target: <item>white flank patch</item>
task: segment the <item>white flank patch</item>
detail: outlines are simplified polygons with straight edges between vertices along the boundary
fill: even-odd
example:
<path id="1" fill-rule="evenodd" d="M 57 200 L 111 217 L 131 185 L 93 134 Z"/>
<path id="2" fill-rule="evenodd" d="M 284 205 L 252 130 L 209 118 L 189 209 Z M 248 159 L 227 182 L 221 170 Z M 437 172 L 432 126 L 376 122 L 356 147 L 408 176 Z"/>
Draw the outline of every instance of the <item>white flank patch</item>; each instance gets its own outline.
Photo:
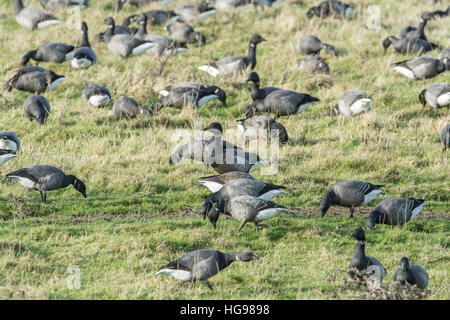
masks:
<path id="1" fill-rule="evenodd" d="M 169 19 L 171 21 L 169 22 L 174 22 L 178 21 L 181 17 L 178 15 L 175 16 Z"/>
<path id="2" fill-rule="evenodd" d="M 167 5 L 175 1 L 176 0 L 164 0 L 161 2 L 165 5 Z"/>
<path id="3" fill-rule="evenodd" d="M 169 91 L 165 90 L 161 90 L 160 92 L 159 90 L 159 94 L 165 97 L 169 95 Z"/>
<path id="4" fill-rule="evenodd" d="M 243 125 L 242 124 L 238 124 L 237 126 L 239 130 L 243 133 L 245 132 L 245 129 Z"/>
<path id="5" fill-rule="evenodd" d="M 272 209 L 268 209 L 260 211 L 255 218 L 256 223 L 257 222 L 275 217 L 279 212 L 286 212 L 287 210 L 283 208 L 270 208 Z"/>
<path id="6" fill-rule="evenodd" d="M 60 83 L 63 81 L 68 80 L 64 77 L 60 77 L 62 78 L 59 78 L 53 82 L 51 84 L 49 87 L 49 91 L 53 89 Z"/>
<path id="7" fill-rule="evenodd" d="M 107 95 L 94 95 L 89 98 L 89 103 L 93 106 L 98 107 L 103 106 L 108 104 L 110 100 L 110 97 Z"/>
<path id="8" fill-rule="evenodd" d="M 198 182 L 202 184 L 206 187 L 213 193 L 219 191 L 222 187 L 223 185 L 216 182 L 207 181 L 203 181 L 201 180 Z"/>
<path id="9" fill-rule="evenodd" d="M 73 60 L 72 58 L 71 65 L 72 67 L 78 69 L 83 68 L 87 68 L 91 66 L 92 65 L 92 61 L 88 59 L 84 58 L 79 59 L 75 58 Z"/>
<path id="10" fill-rule="evenodd" d="M 59 24 L 63 21 L 57 20 L 46 20 L 48 21 L 39 22 L 37 25 L 37 29 L 41 29 L 46 28 L 52 25 L 57 24 Z"/>
<path id="11" fill-rule="evenodd" d="M 203 97 L 199 100 L 198 101 L 197 105 L 200 107 L 207 103 L 209 101 L 213 99 L 219 98 L 218 97 L 218 96 L 214 94 L 206 96 Z"/>
<path id="12" fill-rule="evenodd" d="M 273 2 L 272 2 L 271 6 L 273 7 L 278 5 L 282 3 L 283 2 L 285 1 L 283 0 L 278 0 Z"/>
<path id="13" fill-rule="evenodd" d="M 450 92 L 444 94 L 439 96 L 437 100 L 439 106 L 442 107 L 450 105 Z"/>
<path id="14" fill-rule="evenodd" d="M 157 275 L 162 274 L 168 274 L 174 277 L 175 279 L 183 281 L 190 281 L 192 278 L 191 272 L 183 270 L 166 269 L 162 269 L 156 273 Z"/>
<path id="15" fill-rule="evenodd" d="M 21 185 L 30 189 L 34 189 L 35 187 L 35 183 L 31 180 L 23 177 L 13 176 L 9 176 L 8 178 L 16 179 Z"/>
<path id="16" fill-rule="evenodd" d="M 300 105 L 298 112 L 298 113 L 302 112 L 308 108 L 312 103 L 311 101 L 310 103 L 308 103 Z"/>
<path id="17" fill-rule="evenodd" d="M 5 154 L 0 156 L 0 167 L 6 162 L 12 158 L 16 157 L 16 155 L 14 154 Z"/>
<path id="18" fill-rule="evenodd" d="M 217 13 L 217 11 L 215 10 L 208 10 L 210 11 L 206 11 L 199 14 L 199 18 L 202 19 L 204 19 L 208 17 Z"/>
<path id="19" fill-rule="evenodd" d="M 207 65 L 203 65 L 198 67 L 199 70 L 207 72 L 209 74 L 214 77 L 217 77 L 219 74 L 220 73 L 219 70 L 211 66 Z"/>
<path id="20" fill-rule="evenodd" d="M 345 10 L 344 15 L 346 17 L 353 13 L 354 9 L 350 7 L 349 7 Z"/>
<path id="21" fill-rule="evenodd" d="M 383 194 L 383 192 L 379 190 L 374 190 L 369 193 L 370 194 L 365 195 L 364 200 L 364 204 L 366 205 L 379 195 L 382 194 Z"/>
<path id="22" fill-rule="evenodd" d="M 423 209 L 425 207 L 425 203 L 422 203 L 421 205 L 415 208 L 412 212 L 412 214 L 410 220 L 414 219 Z"/>
<path id="23" fill-rule="evenodd" d="M 144 53 L 150 48 L 154 47 L 155 45 L 155 43 L 150 42 L 146 42 L 134 48 L 132 52 L 133 55 L 140 55 Z"/>
<path id="24" fill-rule="evenodd" d="M 68 52 L 65 56 L 65 59 L 66 61 L 72 59 L 74 54 L 74 51 L 72 51 Z"/>
<path id="25" fill-rule="evenodd" d="M 8 140 L 0 139 L 0 149 L 9 150 L 16 152 L 17 150 L 17 145 L 14 141 Z"/>
<path id="26" fill-rule="evenodd" d="M 357 114 L 369 111 L 371 107 L 372 100 L 368 98 L 364 98 L 359 100 L 358 100 L 355 102 L 353 104 L 350 108 L 353 114 Z"/>
<path id="27" fill-rule="evenodd" d="M 260 196 L 259 195 L 259 199 L 265 200 L 268 201 L 272 200 L 274 197 L 280 194 L 287 194 L 287 192 L 282 190 L 276 189 L 277 190 L 272 190 Z"/>
<path id="28" fill-rule="evenodd" d="M 250 169 L 249 172 L 253 171 L 254 169 L 260 165 L 268 163 L 267 162 L 267 160 L 259 160 L 261 161 L 257 161 Z"/>
<path id="29" fill-rule="evenodd" d="M 179 53 L 180 52 L 186 52 L 189 50 L 186 48 L 177 48 L 173 49 L 165 50 L 165 56 L 173 56 Z"/>
<path id="30" fill-rule="evenodd" d="M 401 74 L 406 77 L 411 79 L 415 79 L 414 73 L 410 70 L 404 67 L 398 66 L 396 68 L 395 66 L 392 70 Z"/>

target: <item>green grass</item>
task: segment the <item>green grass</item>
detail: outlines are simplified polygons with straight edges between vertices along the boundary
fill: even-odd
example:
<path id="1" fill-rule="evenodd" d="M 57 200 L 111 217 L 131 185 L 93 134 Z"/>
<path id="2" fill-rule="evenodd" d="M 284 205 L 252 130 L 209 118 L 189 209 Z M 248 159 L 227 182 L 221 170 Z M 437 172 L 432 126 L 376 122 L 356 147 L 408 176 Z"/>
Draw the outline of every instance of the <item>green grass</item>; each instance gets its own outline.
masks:
<path id="1" fill-rule="evenodd" d="M 94 42 L 94 35 L 105 28 L 101 23 L 112 11 L 107 0 L 97 0 L 80 13 L 88 24 L 91 43 L 98 56 L 98 64 L 85 71 L 72 70 L 69 64 L 39 64 L 69 78 L 46 96 L 53 109 L 45 127 L 29 122 L 22 113 L 22 106 L 29 93 L 15 91 L 0 93 L 0 129 L 16 131 L 22 142 L 21 154 L 0 168 L 1 174 L 39 163 L 55 165 L 83 180 L 87 186 L 88 198 L 84 199 L 72 187 L 48 193 L 48 203 L 39 203 L 39 193 L 26 191 L 18 183 L 2 180 L 0 197 L 0 298 L 11 299 L 325 299 L 333 298 L 339 284 L 324 281 L 331 272 L 348 267 L 355 242 L 349 235 L 356 227 L 363 226 L 371 208 L 357 208 L 354 220 L 347 218 L 347 211 L 333 207 L 324 219 L 319 218 L 317 207 L 325 191 L 335 182 L 345 179 L 357 179 L 385 185 L 385 195 L 372 202 L 369 207 L 388 197 L 413 197 L 426 199 L 427 206 L 420 219 L 409 223 L 403 229 L 380 226 L 367 233 L 367 254 L 378 258 L 388 270 L 384 283 L 389 283 L 402 255 L 424 267 L 430 275 L 431 299 L 449 299 L 448 252 L 450 187 L 449 153 L 441 153 L 440 131 L 450 119 L 445 109 L 435 115 L 430 107 L 423 108 L 417 98 L 420 91 L 432 83 L 450 81 L 449 71 L 427 81 L 412 81 L 390 72 L 390 64 L 406 58 L 390 51 L 384 57 L 381 42 L 386 35 L 395 34 L 405 25 L 417 25 L 421 11 L 442 9 L 442 5 L 427 6 L 418 1 L 413 7 L 408 1 L 375 1 L 381 8 L 383 30 L 377 31 L 364 28 L 365 11 L 372 1 L 358 1 L 358 16 L 347 21 L 306 19 L 305 13 L 312 0 L 300 4 L 290 1 L 271 9 L 238 11 L 234 14 L 222 13 L 191 25 L 207 37 L 206 47 L 191 46 L 189 52 L 172 57 L 166 61 L 149 56 L 122 59 L 111 54 L 105 45 Z M 280 172 L 276 175 L 264 175 L 255 171 L 255 178 L 286 186 L 289 193 L 274 200 L 288 207 L 292 213 L 264 222 L 259 234 L 249 224 L 238 234 L 239 222 L 229 219 L 220 219 L 216 230 L 199 216 L 199 209 L 209 192 L 196 182 L 199 177 L 214 174 L 213 170 L 200 163 L 169 166 L 168 156 L 182 140 L 173 137 L 188 138 L 195 124 L 220 121 L 225 129 L 226 138 L 242 146 L 229 133 L 252 100 L 245 84 L 246 74 L 234 79 L 214 79 L 195 68 L 211 59 L 246 54 L 249 36 L 259 32 L 268 41 L 258 45 L 256 69 L 264 86 L 274 86 L 306 92 L 322 100 L 303 113 L 278 119 L 287 129 L 291 141 L 280 147 Z M 80 95 L 88 83 L 105 83 L 116 100 L 121 94 L 133 97 L 145 106 L 151 106 L 163 87 L 181 81 L 196 81 L 220 86 L 227 94 L 227 108 L 214 101 L 196 111 L 165 108 L 152 117 L 115 121 L 110 108 L 96 109 L 87 106 Z M 192 289 L 170 277 L 154 275 L 158 268 L 190 251 L 202 248 L 212 248 L 224 251 L 253 251 L 262 258 L 248 263 L 237 262 L 211 279 L 215 292 L 199 284 Z M 0 8 L 1 55 L 0 60 L 0 82 L 4 83 L 14 74 L 22 55 L 46 41 L 79 43 L 80 33 L 65 26 L 32 32 L 15 23 L 13 3 L 9 2 Z M 322 52 L 331 70 L 329 75 L 302 75 L 297 69 L 298 53 L 294 50 L 297 38 L 312 33 L 343 51 L 337 58 Z M 373 109 L 367 114 L 353 118 L 329 117 L 329 111 L 345 91 L 360 89 L 373 96 Z M 443 19 L 429 22 L 426 31 L 428 38 L 447 48 L 450 42 Z M 66 269 L 71 265 L 79 266 L 81 273 L 81 290 L 68 290 Z M 118 22 L 138 10 L 127 6 L 114 16 Z M 345 292 L 340 298 L 356 298 L 358 292 Z M 151 27 L 152 32 L 166 34 L 163 27 Z M 161 4 L 153 3 L 140 10 L 159 8 Z M 33 0 L 24 3 L 39 8 L 39 1 Z M 68 20 L 69 14 L 55 14 Z"/>

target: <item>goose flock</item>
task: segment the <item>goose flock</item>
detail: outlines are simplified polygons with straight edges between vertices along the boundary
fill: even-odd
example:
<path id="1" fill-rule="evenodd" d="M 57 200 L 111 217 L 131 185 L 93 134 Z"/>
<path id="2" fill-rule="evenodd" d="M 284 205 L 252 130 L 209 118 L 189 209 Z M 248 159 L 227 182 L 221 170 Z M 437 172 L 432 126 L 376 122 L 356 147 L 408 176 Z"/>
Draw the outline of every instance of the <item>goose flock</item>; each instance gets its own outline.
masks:
<path id="1" fill-rule="evenodd" d="M 205 199 L 199 214 L 216 228 L 219 217 L 224 214 L 237 221 L 236 227 L 239 232 L 251 221 L 257 232 L 261 229 L 260 223 L 290 211 L 272 200 L 289 192 L 286 187 L 255 179 L 249 172 L 269 161 L 259 156 L 223 139 L 223 125 L 218 122 L 212 122 L 202 130 L 209 134 L 193 137 L 168 157 L 171 165 L 179 163 L 185 158 L 204 162 L 219 174 L 200 178 L 198 182 L 211 192 Z M 117 0 L 113 5 L 115 11 L 129 5 L 137 12 L 118 25 L 113 17 L 114 13 L 102 20 L 107 29 L 97 34 L 94 38 L 118 59 L 136 59 L 145 54 L 166 58 L 189 51 L 189 47 L 213 45 L 205 35 L 197 31 L 189 24 L 223 12 L 251 6 L 274 7 L 283 1 L 217 0 L 203 0 L 200 4 L 179 4 L 173 11 L 163 10 L 138 11 L 152 0 Z M 266 139 L 275 139 L 283 145 L 291 137 L 280 120 L 304 111 L 312 105 L 326 99 L 293 90 L 274 87 L 261 87 L 259 74 L 255 70 L 258 61 L 257 47 L 270 40 L 259 34 L 247 34 L 248 48 L 247 55 L 224 57 L 197 65 L 197 69 L 214 78 L 235 78 L 245 73 L 250 87 L 251 104 L 247 107 L 237 126 L 247 140 L 258 139 L 262 131 Z M 25 118 L 44 126 L 49 119 L 52 99 L 48 93 L 65 80 L 65 76 L 36 65 L 27 65 L 32 61 L 52 64 L 69 62 L 73 69 L 96 68 L 102 59 L 90 44 L 88 21 L 82 21 L 80 27 L 81 45 L 76 46 L 54 41 L 44 43 L 36 49 L 30 48 L 18 62 L 21 66 L 4 85 L 4 90 L 10 92 L 14 89 L 31 93 L 22 105 Z M 82 91 L 82 97 L 89 106 L 100 108 L 113 104 L 112 111 L 116 119 L 153 116 L 165 107 L 180 109 L 188 107 L 199 108 L 216 99 L 225 107 L 232 93 L 214 85 L 186 81 L 169 85 L 159 92 L 161 97 L 146 107 L 131 96 L 114 96 L 105 84 L 91 83 Z M 426 11 L 420 16 L 418 25 L 402 27 L 397 36 L 391 35 L 380 42 L 385 54 L 390 46 L 399 54 L 417 55 L 410 59 L 393 63 L 392 71 L 412 80 L 430 79 L 450 70 L 450 48 L 442 48 L 437 42 L 430 42 L 425 34 L 426 28 L 433 21 L 446 21 L 434 27 L 448 28 L 450 7 L 444 10 Z M 212 290 L 208 279 L 235 261 L 251 261 L 260 257 L 252 252 L 223 252 L 211 249 L 202 249 L 190 252 L 160 268 L 155 274 L 168 274 L 181 281 L 202 281 Z M 41 201 L 46 203 L 48 191 L 65 188 L 70 185 L 87 198 L 86 184 L 74 175 L 67 174 L 57 167 L 44 164 L 38 164 L 6 174 L 7 179 L 17 180 L 23 187 L 40 192 Z M 355 214 L 355 208 L 367 205 L 386 192 L 381 190 L 384 186 L 364 181 L 347 180 L 337 182 L 323 195 L 319 208 L 323 218 L 332 205 L 349 208 L 350 218 Z M 47 28 L 58 28 L 63 21 L 56 16 L 68 7 L 77 6 L 89 11 L 90 0 L 40 0 L 43 10 L 24 6 L 23 0 L 15 0 L 15 18 L 19 25 L 37 32 Z M 419 215 L 425 205 L 425 199 L 391 197 L 379 202 L 369 214 L 365 226 L 368 231 L 381 224 L 402 226 Z M 323 41 L 313 34 L 299 37 L 295 47 L 299 53 L 306 56 L 298 62 L 298 68 L 304 72 L 328 74 L 331 67 L 320 55 L 323 51 L 328 57 L 345 54 L 345 50 L 335 47 L 331 36 Z M 357 89 L 345 93 L 330 110 L 333 116 L 343 115 L 351 117 L 370 111 L 373 100 L 370 94 Z M 354 6 L 335 0 L 325 0 L 303 12 L 308 19 L 348 19 L 357 11 Z M 380 261 L 365 254 L 366 234 L 360 226 L 351 235 L 357 242 L 349 267 L 363 271 L 378 267 L 380 281 L 386 276 L 386 270 Z M 446 82 L 433 84 L 417 93 L 418 103 L 431 106 L 437 115 L 440 109 L 450 107 L 450 85 Z M 415 285 L 422 289 L 428 285 L 428 274 L 422 267 L 409 263 L 408 258 L 403 256 L 392 280 Z M 0 132 L 0 166 L 17 157 L 21 146 L 20 138 L 12 131 Z M 442 129 L 440 137 L 444 153 L 450 146 L 450 123 Z M 150 25 L 166 25 L 167 35 L 146 32 Z M 435 50 L 441 51 L 438 57 L 420 56 Z"/>

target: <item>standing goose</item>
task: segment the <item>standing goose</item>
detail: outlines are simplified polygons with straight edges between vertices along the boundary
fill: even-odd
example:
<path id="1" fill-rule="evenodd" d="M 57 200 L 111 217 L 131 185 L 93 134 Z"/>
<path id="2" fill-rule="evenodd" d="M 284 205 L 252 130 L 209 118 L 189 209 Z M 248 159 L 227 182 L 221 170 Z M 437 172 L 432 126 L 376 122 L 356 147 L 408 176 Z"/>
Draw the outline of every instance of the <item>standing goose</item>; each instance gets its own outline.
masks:
<path id="1" fill-rule="evenodd" d="M 443 152 L 450 148 L 450 123 L 446 125 L 441 132 L 440 137 L 440 139 L 444 146 L 443 148 Z"/>
<path id="2" fill-rule="evenodd" d="M 267 112 L 275 114 L 276 118 L 280 116 L 288 116 L 293 114 L 302 112 L 308 108 L 312 103 L 320 101 L 319 99 L 311 96 L 307 94 L 300 93 L 292 90 L 276 90 L 267 95 L 264 99 L 254 101 L 251 107 L 261 112 Z"/>
<path id="3" fill-rule="evenodd" d="M 18 71 L 13 77 L 8 80 L 3 89 L 9 92 L 14 88 L 18 90 L 25 91 L 37 94 L 54 89 L 57 85 L 66 79 L 64 76 L 58 75 L 51 71 L 38 66 L 25 66 Z"/>
<path id="4" fill-rule="evenodd" d="M 17 135 L 13 132 L 9 131 L 10 132 L 0 132 L 0 167 L 6 162 L 11 159 L 17 156 L 17 154 L 20 149 L 20 140 Z"/>
<path id="5" fill-rule="evenodd" d="M 249 179 L 254 180 L 254 177 L 248 173 L 236 171 L 233 171 L 222 174 L 205 177 L 202 177 L 197 181 L 202 184 L 206 187 L 213 193 L 218 191 L 227 183 L 234 180 L 241 179 Z"/>
<path id="6" fill-rule="evenodd" d="M 222 102 L 223 106 L 226 106 L 226 93 L 218 87 L 214 86 L 210 86 L 206 87 L 201 84 L 191 83 L 182 83 L 169 87 L 159 92 L 164 96 L 154 103 L 153 110 L 159 111 L 164 106 L 177 108 L 180 109 L 187 105 L 191 105 L 196 107 L 200 107 L 213 99 L 218 99 Z"/>
<path id="7" fill-rule="evenodd" d="M 319 54 L 322 49 L 335 56 L 337 55 L 335 48 L 331 45 L 322 42 L 317 36 L 311 35 L 306 35 L 308 36 L 304 36 L 300 37 L 297 43 L 296 48 L 301 54 L 306 54 L 308 55 L 313 54 L 315 55 Z"/>
<path id="8" fill-rule="evenodd" d="M 75 49 L 71 63 L 72 67 L 77 69 L 82 68 L 88 68 L 97 62 L 97 58 L 96 53 L 92 49 L 88 40 L 88 27 L 86 22 L 82 22 L 81 28 L 82 32 L 82 41 L 81 46 Z"/>
<path id="9" fill-rule="evenodd" d="M 237 56 L 224 58 L 220 60 L 214 61 L 208 65 L 201 65 L 198 69 L 206 72 L 212 76 L 217 77 L 218 75 L 225 76 L 238 75 L 249 67 L 252 71 L 256 65 L 256 45 L 266 40 L 259 35 L 256 34 L 251 37 L 249 44 L 248 53 L 247 57 L 241 57 Z"/>
<path id="10" fill-rule="evenodd" d="M 197 20 L 204 19 L 212 15 L 216 14 L 217 10 L 211 8 L 205 3 L 201 3 L 199 4 L 184 4 L 177 6 L 174 10 L 176 16 L 173 16 L 174 20 L 181 20 L 185 22 L 188 22 Z"/>
<path id="11" fill-rule="evenodd" d="M 82 94 L 82 98 L 87 101 L 89 105 L 97 107 L 102 107 L 108 105 L 111 100 L 111 96 L 110 92 L 107 87 L 101 84 L 91 84 L 84 90 Z"/>
<path id="12" fill-rule="evenodd" d="M 339 17 L 347 17 L 351 15 L 354 10 L 354 8 L 349 5 L 344 3 L 340 1 L 332 0 L 323 0 L 318 6 L 309 8 L 306 13 L 307 19 L 311 19 L 314 15 L 321 18 L 325 18 L 330 16 Z"/>
<path id="13" fill-rule="evenodd" d="M 238 128 L 244 135 L 245 139 L 262 139 L 267 140 L 268 136 L 274 139 L 278 139 L 282 143 L 286 143 L 288 140 L 288 135 L 286 129 L 282 124 L 277 122 L 269 116 L 265 115 L 253 115 L 253 116 L 238 120 L 241 124 L 238 124 Z"/>
<path id="14" fill-rule="evenodd" d="M 286 194 L 285 187 L 283 186 L 273 184 L 252 179 L 237 179 L 229 182 L 224 185 L 216 192 L 210 194 L 206 199 L 202 207 L 201 212 L 203 218 L 205 218 L 215 203 L 226 202 L 233 198 L 246 195 L 257 197 L 264 200 L 269 201 L 279 194 Z"/>
<path id="15" fill-rule="evenodd" d="M 332 115 L 343 114 L 347 116 L 351 116 L 359 114 L 364 112 L 368 112 L 371 108 L 372 98 L 367 94 L 362 91 L 348 91 L 342 96 L 337 105 L 334 106 L 332 110 Z"/>
<path id="16" fill-rule="evenodd" d="M 21 65 L 23 66 L 27 64 L 30 59 L 40 62 L 52 62 L 61 63 L 65 61 L 70 60 L 73 56 L 74 46 L 63 43 L 55 42 L 48 42 L 43 44 L 38 48 L 36 50 L 32 50 L 26 53 L 21 59 Z"/>
<path id="17" fill-rule="evenodd" d="M 251 72 L 248 77 L 246 81 L 246 82 L 250 82 L 252 83 L 251 90 L 251 97 L 253 101 L 257 100 L 261 100 L 263 99 L 270 93 L 277 90 L 280 90 L 280 88 L 272 87 L 266 87 L 260 88 L 260 80 L 259 75 L 255 72 Z"/>
<path id="18" fill-rule="evenodd" d="M 428 21 L 432 19 L 435 20 L 433 13 L 426 11 L 422 13 L 420 23 L 418 28 L 410 26 L 409 26 L 402 28 L 399 34 L 400 39 L 401 38 L 409 38 L 411 39 L 416 38 L 428 41 L 427 37 L 425 36 L 424 29 Z"/>
<path id="19" fill-rule="evenodd" d="M 383 44 L 384 51 L 385 55 L 388 48 L 392 43 L 393 48 L 398 52 L 404 54 L 422 54 L 429 51 L 436 49 L 437 47 L 436 45 L 425 40 L 417 38 L 398 38 L 393 36 L 389 36 L 383 40 L 382 44 Z"/>
<path id="20" fill-rule="evenodd" d="M 325 73 L 329 73 L 329 67 L 327 63 L 326 63 L 324 59 L 317 55 L 312 55 L 304 58 L 298 61 L 298 64 L 299 70 L 306 72 L 313 73 L 318 72 Z"/>
<path id="21" fill-rule="evenodd" d="M 103 24 L 108 25 L 108 30 L 105 32 L 104 37 L 108 49 L 113 53 L 119 55 L 123 57 L 127 57 L 131 55 L 139 55 L 144 54 L 147 50 L 156 45 L 153 43 L 145 40 L 139 39 L 131 35 L 123 34 L 114 35 L 115 23 L 113 17 L 109 17 L 104 20 Z"/>
<path id="22" fill-rule="evenodd" d="M 38 9 L 30 7 L 25 8 L 23 5 L 22 0 L 15 0 L 15 13 L 16 21 L 22 26 L 32 30 L 45 28 L 55 24 L 59 24 L 62 22 L 55 17 Z"/>
<path id="23" fill-rule="evenodd" d="M 40 2 L 43 8 L 50 11 L 61 11 L 71 6 L 79 6 L 81 10 L 82 9 L 86 8 L 89 2 L 89 0 L 40 0 Z"/>
<path id="24" fill-rule="evenodd" d="M 354 180 L 344 180 L 333 185 L 325 194 L 320 205 L 321 216 L 324 217 L 331 205 L 336 205 L 346 207 L 348 207 L 350 211 L 350 218 L 353 218 L 354 208 L 362 205 L 366 205 L 379 195 L 384 193 L 378 189 L 384 186 L 380 185 L 374 185 L 370 183 Z"/>
<path id="25" fill-rule="evenodd" d="M 6 175 L 6 179 L 16 179 L 23 186 L 30 189 L 39 191 L 42 202 L 46 202 L 46 195 L 48 191 L 60 189 L 64 188 L 72 184 L 77 191 L 79 191 L 86 199 L 86 187 L 84 183 L 76 177 L 72 175 L 66 175 L 61 169 L 48 165 L 35 165 L 28 168 L 24 168 L 10 173 Z"/>
<path id="26" fill-rule="evenodd" d="M 23 107 L 23 111 L 26 117 L 31 121 L 35 120 L 41 125 L 45 124 L 48 116 L 49 116 L 51 110 L 50 105 L 48 101 L 45 97 L 38 95 L 34 95 L 28 97 L 24 103 Z"/>
<path id="27" fill-rule="evenodd" d="M 124 96 L 121 96 L 114 104 L 112 110 L 117 120 L 124 118 L 133 118 L 140 114 L 144 116 L 151 116 L 151 111 L 146 108 L 139 106 L 138 102 L 135 99 Z"/>
<path id="28" fill-rule="evenodd" d="M 409 261 L 407 257 L 402 257 L 400 261 L 400 266 L 395 272 L 393 276 L 393 281 L 397 281 L 403 284 L 407 283 L 411 285 L 416 285 L 418 288 L 423 289 L 427 286 L 429 278 L 426 270 L 418 265 L 414 264 L 409 264 Z"/>
<path id="29" fill-rule="evenodd" d="M 450 69 L 450 61 L 448 58 L 444 58 L 441 62 L 441 60 L 429 57 L 419 57 L 412 59 L 403 61 L 395 63 L 395 67 L 392 70 L 410 79 L 417 80 L 421 80 L 430 78 L 434 77 L 438 75 L 446 70 Z"/>
<path id="30" fill-rule="evenodd" d="M 365 251 L 365 244 L 366 240 L 364 231 L 360 226 L 352 233 L 351 237 L 354 237 L 357 241 L 351 261 L 349 265 L 349 269 L 355 268 L 361 271 L 367 270 L 372 266 L 379 267 L 379 278 L 380 284 L 386 274 L 386 270 L 383 266 L 380 261 L 373 257 L 366 256 Z"/>
<path id="31" fill-rule="evenodd" d="M 147 41 L 150 41 L 156 45 L 145 52 L 148 54 L 159 56 L 163 54 L 167 55 L 174 55 L 182 51 L 187 51 L 187 48 L 177 48 L 174 40 L 168 37 L 158 34 L 147 34 L 146 30 L 147 22 L 147 15 L 142 14 L 137 17 L 137 23 L 139 24 L 139 28 L 135 36 L 136 38 Z"/>
<path id="32" fill-rule="evenodd" d="M 436 83 L 425 89 L 421 92 L 419 96 L 419 100 L 424 107 L 427 103 L 432 106 L 436 113 L 438 112 L 438 108 L 442 108 L 445 107 L 449 108 L 450 104 L 450 84 L 446 83 Z"/>
<path id="33" fill-rule="evenodd" d="M 228 201 L 224 202 L 224 201 L 216 203 L 210 210 L 208 214 L 208 218 L 215 228 L 220 212 L 223 212 L 230 215 L 235 219 L 241 222 L 241 224 L 238 230 L 239 232 L 247 222 L 253 222 L 255 225 L 256 231 L 259 231 L 259 222 L 273 218 L 281 212 L 287 212 L 286 208 L 271 201 L 264 200 L 253 196 L 241 196 L 232 198 Z"/>
<path id="34" fill-rule="evenodd" d="M 370 214 L 366 222 L 366 229 L 374 229 L 376 224 L 398 225 L 402 226 L 409 221 L 415 218 L 423 209 L 425 205 L 424 202 L 425 200 L 410 198 L 389 198 L 379 203 Z"/>
<path id="35" fill-rule="evenodd" d="M 251 252 L 234 252 L 224 253 L 216 250 L 208 249 L 200 249 L 188 253 L 179 259 L 168 264 L 160 268 L 156 274 L 169 274 L 178 280 L 191 282 L 191 288 L 194 281 L 201 281 L 207 285 L 209 289 L 213 290 L 213 289 L 207 278 L 212 277 L 235 261 L 242 261 L 246 262 L 260 258 Z"/>
<path id="36" fill-rule="evenodd" d="M 191 26 L 186 23 L 176 22 L 167 26 L 166 29 L 169 33 L 170 37 L 176 41 L 177 45 L 182 45 L 194 43 L 198 42 L 201 46 L 206 44 L 206 37 L 202 34 L 194 30 L 192 26 Z"/>

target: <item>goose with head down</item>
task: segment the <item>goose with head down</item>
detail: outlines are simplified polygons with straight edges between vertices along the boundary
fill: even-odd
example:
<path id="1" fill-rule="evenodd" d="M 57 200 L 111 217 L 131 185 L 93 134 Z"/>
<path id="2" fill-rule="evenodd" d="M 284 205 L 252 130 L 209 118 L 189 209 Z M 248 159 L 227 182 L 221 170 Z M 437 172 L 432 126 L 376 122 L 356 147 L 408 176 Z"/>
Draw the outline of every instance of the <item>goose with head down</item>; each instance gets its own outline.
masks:
<path id="1" fill-rule="evenodd" d="M 102 107 L 108 105 L 111 100 L 111 94 L 107 87 L 105 85 L 99 84 L 90 84 L 83 92 L 82 94 L 82 98 L 86 101 L 88 101 L 88 104 L 95 107 Z"/>
<path id="2" fill-rule="evenodd" d="M 236 171 L 233 171 L 222 174 L 204 177 L 202 177 L 197 181 L 202 184 L 209 189 L 212 193 L 216 192 L 222 188 L 222 186 L 231 181 L 239 179 L 249 179 L 254 180 L 254 177 L 248 173 Z"/>
<path id="3" fill-rule="evenodd" d="M 439 108 L 450 107 L 450 83 L 435 83 L 430 86 L 426 89 L 422 90 L 422 91 L 419 95 L 419 100 L 424 107 L 427 103 L 432 107 L 437 114 Z"/>
<path id="4" fill-rule="evenodd" d="M 45 97 L 38 95 L 34 95 L 28 97 L 24 103 L 23 107 L 23 111 L 26 117 L 31 121 L 35 120 L 41 125 L 45 124 L 48 117 L 50 113 L 51 109 L 50 105 L 48 101 Z"/>
<path id="5" fill-rule="evenodd" d="M 114 103 L 112 111 L 115 116 L 116 120 L 123 118 L 133 118 L 137 116 L 137 115 L 141 115 L 147 117 L 152 115 L 152 113 L 149 109 L 140 106 L 138 102 L 134 99 L 126 96 L 122 96 Z"/>
<path id="6" fill-rule="evenodd" d="M 374 229 L 376 224 L 398 225 L 402 226 L 414 218 L 422 211 L 425 206 L 424 200 L 411 198 L 389 198 L 379 203 L 369 215 L 366 222 L 366 229 Z"/>
<path id="7" fill-rule="evenodd" d="M 38 66 L 25 66 L 18 71 L 13 77 L 8 80 L 3 88 L 9 92 L 14 88 L 21 91 L 26 91 L 32 93 L 39 94 L 43 92 L 52 90 L 59 84 L 66 79 L 64 76 L 58 75 L 51 71 Z"/>
<path id="8" fill-rule="evenodd" d="M 420 54 L 436 49 L 437 47 L 436 45 L 425 40 L 417 38 L 398 38 L 393 36 L 389 36 L 383 40 L 382 45 L 383 43 L 384 54 L 392 43 L 393 48 L 398 52 L 404 54 Z"/>
<path id="9" fill-rule="evenodd" d="M 38 9 L 30 7 L 24 7 L 22 0 L 15 0 L 15 17 L 17 22 L 22 26 L 32 30 L 38 29 L 42 29 L 53 25 L 62 23 L 63 22 L 52 15 L 44 12 Z"/>
<path id="10" fill-rule="evenodd" d="M 316 36 L 314 35 L 306 35 L 308 36 L 304 36 L 300 37 L 297 43 L 296 48 L 299 53 L 308 55 L 312 54 L 316 55 L 319 54 L 322 49 L 335 56 L 337 55 L 336 49 L 333 46 L 323 42 Z"/>
<path id="11" fill-rule="evenodd" d="M 344 94 L 340 99 L 337 105 L 332 108 L 332 115 L 344 114 L 346 116 L 353 116 L 362 113 L 367 112 L 371 109 L 372 100 L 371 96 L 360 90 L 354 91 L 349 91 Z"/>
<path id="12" fill-rule="evenodd" d="M 432 78 L 447 70 L 450 70 L 450 59 L 445 57 L 442 60 L 429 57 L 419 57 L 416 58 L 395 63 L 394 62 L 395 66 L 392 70 L 410 79 L 417 80 L 421 80 L 425 79 Z"/>

